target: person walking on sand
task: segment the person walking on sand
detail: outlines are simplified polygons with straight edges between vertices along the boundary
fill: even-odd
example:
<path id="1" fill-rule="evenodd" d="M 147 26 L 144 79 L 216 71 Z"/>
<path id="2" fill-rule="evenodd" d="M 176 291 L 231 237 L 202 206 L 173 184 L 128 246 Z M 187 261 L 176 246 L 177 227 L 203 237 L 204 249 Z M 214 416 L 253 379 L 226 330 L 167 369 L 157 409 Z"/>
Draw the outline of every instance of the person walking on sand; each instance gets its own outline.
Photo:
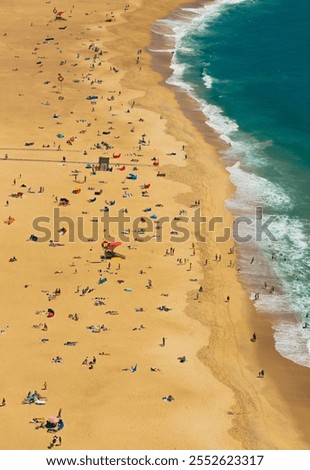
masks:
<path id="1" fill-rule="evenodd" d="M 57 418 L 61 418 L 62 408 L 60 408 L 57 415 Z"/>
<path id="2" fill-rule="evenodd" d="M 226 298 L 226 302 L 229 303 L 230 299 L 230 298 L 229 294 Z"/>
<path id="3" fill-rule="evenodd" d="M 50 449 L 54 447 L 57 441 L 57 436 L 54 436 L 48 447 L 48 449 Z"/>
<path id="4" fill-rule="evenodd" d="M 1 405 L 2 407 L 6 406 L 6 400 L 4 397 L 2 400 L 2 404 Z"/>

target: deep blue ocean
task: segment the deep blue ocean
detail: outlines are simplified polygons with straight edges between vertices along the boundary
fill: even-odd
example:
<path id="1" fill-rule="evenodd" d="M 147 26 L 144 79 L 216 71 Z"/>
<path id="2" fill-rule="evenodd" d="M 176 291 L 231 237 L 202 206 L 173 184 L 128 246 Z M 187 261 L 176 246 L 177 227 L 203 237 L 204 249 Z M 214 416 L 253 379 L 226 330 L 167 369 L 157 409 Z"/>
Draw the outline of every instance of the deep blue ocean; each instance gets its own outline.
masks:
<path id="1" fill-rule="evenodd" d="M 309 293 L 310 263 L 309 237 L 310 231 L 310 145 L 309 132 L 310 88 L 308 83 L 310 76 L 310 0 L 299 0 L 296 4 L 290 0 L 214 0 L 196 8 L 182 8 L 169 17 L 158 21 L 154 26 L 154 33 L 160 46 L 153 54 L 169 51 L 172 57 L 171 76 L 167 81 L 178 92 L 186 93 L 194 99 L 206 118 L 206 124 L 212 127 L 230 147 L 221 155 L 237 191 L 227 205 L 234 214 L 254 217 L 255 207 L 262 206 L 265 221 L 270 215 L 276 217 L 269 227 L 274 239 L 263 236 L 263 240 L 239 245 L 240 251 L 239 268 L 252 300 L 255 292 L 259 292 L 259 298 L 255 303 L 258 311 L 268 311 L 272 316 L 276 349 L 284 356 L 300 364 L 310 367 L 310 297 Z M 248 260 L 254 255 L 256 260 L 251 264 Z"/>

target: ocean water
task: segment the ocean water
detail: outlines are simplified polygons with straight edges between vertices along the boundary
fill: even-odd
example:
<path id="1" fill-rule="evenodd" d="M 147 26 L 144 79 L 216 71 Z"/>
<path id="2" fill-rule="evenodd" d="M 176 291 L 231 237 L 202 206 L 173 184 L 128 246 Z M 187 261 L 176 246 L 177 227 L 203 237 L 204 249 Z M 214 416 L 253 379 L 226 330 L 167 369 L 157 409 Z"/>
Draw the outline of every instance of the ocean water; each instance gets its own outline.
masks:
<path id="1" fill-rule="evenodd" d="M 309 130 L 310 88 L 308 84 L 310 68 L 309 40 L 310 22 L 310 1 L 300 0 L 295 4 L 290 0 L 215 0 L 202 6 L 180 9 L 169 17 L 157 21 L 153 29 L 157 46 L 153 53 L 169 52 L 171 56 L 171 75 L 167 81 L 179 93 L 186 93 L 193 98 L 205 116 L 206 124 L 214 129 L 229 146 L 222 156 L 237 190 L 227 205 L 235 215 L 248 215 L 254 223 L 246 229 L 252 236 L 251 242 L 238 244 L 240 274 L 246 285 L 251 299 L 259 291 L 259 299 L 254 302 L 258 311 L 264 311 L 272 315 L 275 345 L 281 354 L 299 364 L 310 367 L 310 296 L 309 292 L 310 262 L 309 238 L 310 230 L 310 147 Z M 268 225 L 271 235 L 258 233 L 255 207 L 263 207 L 263 223 L 272 215 L 272 222 Z"/>

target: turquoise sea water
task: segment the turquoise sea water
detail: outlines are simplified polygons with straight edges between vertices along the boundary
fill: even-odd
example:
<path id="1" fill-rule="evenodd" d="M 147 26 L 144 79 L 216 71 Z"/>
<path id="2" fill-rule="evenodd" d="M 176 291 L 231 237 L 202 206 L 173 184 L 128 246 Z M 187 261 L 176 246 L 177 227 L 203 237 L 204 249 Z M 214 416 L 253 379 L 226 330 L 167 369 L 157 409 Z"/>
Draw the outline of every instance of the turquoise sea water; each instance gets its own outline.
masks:
<path id="1" fill-rule="evenodd" d="M 244 214 L 253 217 L 257 206 L 263 207 L 264 219 L 271 215 L 276 217 L 269 227 L 276 240 L 271 240 L 264 236 L 260 242 L 239 245 L 241 277 L 245 280 L 251 299 L 259 291 L 259 299 L 255 303 L 258 310 L 268 311 L 273 317 L 275 344 L 281 354 L 298 363 L 310 367 L 310 297 L 309 293 L 310 261 L 309 239 L 310 229 L 310 179 L 310 148 L 309 129 L 310 89 L 308 84 L 310 68 L 309 40 L 310 22 L 310 1 L 301 0 L 293 4 L 291 0 L 217 0 L 195 8 L 182 8 L 170 17 L 158 21 L 154 26 L 154 32 L 160 45 L 154 54 L 169 50 L 172 54 L 171 75 L 167 82 L 179 92 L 185 92 L 195 99 L 206 118 L 206 122 L 230 145 L 223 158 L 236 189 L 235 197 L 226 204 L 236 215 Z M 254 253 L 256 261 L 248 263 Z M 276 287 L 274 293 L 269 293 L 272 285 Z"/>

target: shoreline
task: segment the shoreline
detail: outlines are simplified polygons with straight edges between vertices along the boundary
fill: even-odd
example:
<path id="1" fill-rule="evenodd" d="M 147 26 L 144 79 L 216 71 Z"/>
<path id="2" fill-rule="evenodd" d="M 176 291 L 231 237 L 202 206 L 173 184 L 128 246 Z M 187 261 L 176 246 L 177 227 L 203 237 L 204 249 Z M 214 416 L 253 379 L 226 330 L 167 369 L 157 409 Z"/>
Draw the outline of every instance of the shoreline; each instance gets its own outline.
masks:
<path id="1" fill-rule="evenodd" d="M 4 241 L 1 257 L 4 265 L 13 246 L 18 260 L 18 277 L 13 264 L 8 269 L 1 322 L 13 327 L 1 337 L 0 352 L 8 359 L 2 374 L 2 393 L 8 396 L 8 405 L 0 411 L 7 426 L 3 444 L 7 449 L 19 445 L 35 449 L 46 448 L 46 435 L 31 429 L 24 438 L 25 425 L 34 414 L 48 412 L 19 405 L 22 394 L 45 380 L 49 383 L 47 408 L 50 415 L 63 406 L 65 423 L 63 448 L 116 449 L 216 448 L 229 449 L 308 448 L 309 434 L 302 418 L 310 415 L 300 402 L 283 403 L 274 384 L 276 375 L 279 384 L 285 383 L 284 367 L 300 381 L 300 369 L 282 362 L 272 350 L 269 331 L 264 319 L 255 319 L 252 306 L 233 269 L 227 269 L 229 242 L 220 247 L 210 238 L 207 247 L 197 243 L 196 257 L 191 248 L 194 232 L 186 244 L 176 246 L 177 256 L 188 257 L 194 267 L 176 265 L 174 258 L 162 255 L 171 244 L 139 246 L 136 252 L 126 251 L 127 259 L 119 271 L 112 264 L 112 271 L 108 272 L 108 308 L 120 309 L 121 315 L 115 318 L 103 316 L 112 330 L 97 336 L 85 330 L 90 323 L 102 321 L 102 314 L 90 305 L 89 298 L 77 296 L 72 287 L 77 285 L 95 285 L 100 247 L 83 244 L 53 248 L 24 244 L 29 234 L 28 218 L 51 211 L 54 194 L 69 195 L 74 202 L 67 212 L 73 218 L 84 209 L 96 214 L 86 200 L 88 184 L 99 188 L 101 179 L 108 179 L 104 198 L 115 198 L 128 206 L 133 215 L 138 216 L 144 206 L 163 201 L 165 209 L 171 218 L 184 206 L 190 213 L 193 200 L 201 198 L 203 214 L 223 213 L 230 227 L 233 218 L 225 206 L 225 197 L 233 188 L 216 150 L 184 115 L 171 89 L 162 85 L 162 77 L 151 69 L 151 57 L 143 51 L 140 71 L 135 62 L 137 48 L 147 49 L 151 36 L 151 26 L 158 16 L 159 8 L 136 0 L 126 14 L 121 3 L 115 11 L 116 23 L 107 24 L 101 37 L 95 28 L 99 21 L 89 18 L 88 42 L 99 36 L 108 50 L 104 72 L 104 96 L 109 98 L 112 90 L 121 91 L 110 112 L 105 99 L 101 104 L 101 114 L 92 114 L 81 97 L 75 105 L 77 93 L 68 80 L 63 109 L 65 135 L 78 132 L 74 119 L 87 118 L 96 126 L 90 137 L 80 138 L 75 145 L 82 151 L 94 144 L 97 127 L 106 128 L 109 118 L 121 139 L 112 141 L 125 157 L 136 144 L 137 134 L 146 130 L 151 142 L 151 147 L 142 148 L 143 158 L 149 163 L 154 155 L 160 155 L 160 171 L 166 173 L 166 179 L 157 178 L 155 168 L 139 167 L 139 183 L 151 181 L 150 199 L 140 199 L 137 188 L 126 180 L 135 198 L 122 200 L 123 181 L 119 173 L 95 175 L 79 166 L 80 173 L 88 178 L 89 183 L 82 187 L 82 199 L 76 199 L 70 194 L 77 185 L 63 162 L 35 168 L 36 162 L 22 168 L 19 162 L 7 161 L 2 179 L 2 200 L 12 188 L 11 178 L 21 171 L 27 185 L 46 184 L 48 194 L 27 194 L 21 205 L 13 204 L 16 225 L 2 227 Z M 65 295 L 56 300 L 57 314 L 50 324 L 50 343 L 43 347 L 31 326 L 38 318 L 32 313 L 45 306 L 42 290 L 56 288 L 60 282 Z M 85 355 L 93 354 L 107 348 L 111 355 L 98 362 L 99 371 L 85 371 L 80 364 Z M 62 127 L 50 123 L 47 117 L 33 106 L 34 120 L 53 135 Z M 169 290 L 168 304 L 174 306 L 170 316 L 156 312 L 162 290 Z M 71 52 L 70 61 L 74 61 L 74 47 L 80 48 L 81 40 L 64 36 L 63 42 Z M 136 274 L 142 267 L 154 280 L 154 288 L 149 290 Z M 17 139 L 8 121 L 6 139 L 19 142 L 27 136 L 28 124 Z M 76 35 L 86 20 L 81 5 L 76 24 L 69 24 Z M 51 355 L 61 350 L 66 362 L 59 366 L 49 365 Z M 78 339 L 78 349 L 69 351 L 62 345 L 70 331 L 71 339 Z M 120 369 L 138 360 L 138 374 L 130 375 Z M 181 4 L 172 0 L 161 5 L 161 12 L 170 12 Z M 147 313 L 138 317 L 134 309 L 140 299 L 147 305 Z M 191 359 L 181 370 L 175 357 L 184 353 Z M 81 313 L 81 321 L 75 324 L 65 317 L 75 310 Z M 124 277 L 126 287 L 133 287 L 132 298 L 114 279 Z M 83 260 L 77 262 L 79 272 L 75 274 L 70 264 L 77 252 Z M 131 333 L 132 328 L 142 321 L 147 323 L 147 331 Z M 171 391 L 176 398 L 174 403 L 163 403 L 161 397 Z M 155 361 L 163 372 L 154 375 L 146 370 Z M 262 366 L 268 372 L 264 380 L 258 380 L 255 375 Z M 250 334 L 257 329 L 260 338 L 254 346 L 250 341 Z M 163 334 L 169 338 L 165 348 L 158 348 L 158 342 Z M 28 113 L 20 111 L 19 123 L 28 123 Z M 108 64 L 119 66 L 120 73 L 113 76 Z M 213 262 L 214 254 L 220 252 L 224 258 L 221 263 Z M 201 147 L 208 156 L 205 162 L 198 160 Z M 22 285 L 29 282 L 29 265 L 32 270 L 30 292 Z M 132 133 L 128 128 L 128 116 L 138 130 Z M 90 93 L 88 83 L 81 85 L 82 94 Z M 181 149 L 183 143 L 190 157 L 185 161 Z M 91 162 L 104 152 L 92 150 Z M 64 276 L 55 278 L 55 270 L 64 270 Z M 195 300 L 199 283 L 204 292 Z M 54 112 L 57 102 L 50 93 L 50 98 Z M 124 114 L 134 99 L 135 105 L 128 114 Z M 293 398 L 294 385 L 291 379 L 289 392 Z M 52 64 L 47 68 L 49 76 L 55 71 Z M 299 418 L 295 425 L 292 415 L 297 411 Z M 41 19 L 39 34 L 46 33 Z M 81 75 L 89 70 L 80 64 Z M 177 157 L 167 156 L 176 148 Z M 224 301 L 229 293 L 231 297 L 230 304 Z M 245 308 L 250 313 L 244 323 Z M 86 434 L 84 428 L 85 419 L 89 423 Z M 191 277 L 199 279 L 198 285 L 191 281 Z M 94 123 L 94 115 L 103 121 Z M 3 208 L 3 216 L 12 211 Z M 290 425 L 290 437 L 284 432 Z M 25 360 L 25 350 L 32 360 Z M 207 269 L 202 263 L 208 257 Z M 87 7 L 96 8 L 96 1 Z M 69 117 L 72 110 L 77 116 Z M 42 96 L 47 94 L 41 86 Z"/>
<path id="2" fill-rule="evenodd" d="M 289 216 L 286 211 L 281 211 L 276 202 L 274 209 L 269 205 L 266 196 L 270 191 L 270 198 L 276 188 L 276 183 L 268 180 L 254 163 L 255 159 L 252 156 L 252 165 L 255 169 L 248 168 L 251 163 L 243 159 L 243 152 L 251 152 L 250 143 L 243 139 L 242 131 L 230 136 L 230 132 L 225 132 L 225 122 L 230 129 L 235 123 L 226 116 L 222 123 L 224 128 L 218 132 L 224 132 L 224 141 L 226 136 L 231 144 L 226 151 L 224 142 L 219 144 L 225 148 L 222 158 L 230 174 L 230 178 L 236 189 L 234 198 L 227 200 L 228 209 L 236 216 L 248 216 L 253 220 L 256 205 L 264 207 L 265 217 L 272 215 L 279 216 L 279 220 L 275 222 L 275 234 L 279 232 L 280 242 L 267 247 L 267 241 L 258 247 L 256 243 L 241 246 L 243 254 L 239 259 L 239 266 L 242 272 L 242 281 L 252 298 L 255 292 L 260 292 L 260 298 L 256 304 L 257 309 L 275 317 L 274 324 L 277 328 L 275 339 L 276 348 L 285 357 L 300 365 L 309 367 L 309 357 L 307 343 L 310 335 L 303 335 L 309 330 L 301 329 L 305 321 L 304 314 L 307 310 L 305 288 L 296 281 L 291 283 L 290 278 L 294 275 L 297 279 L 303 270 L 302 264 L 295 264 L 295 269 L 291 270 L 279 261 L 285 252 L 285 243 L 280 240 L 285 237 L 284 229 L 285 219 Z M 178 41 L 187 30 L 192 18 L 194 24 L 200 27 L 199 16 L 195 15 L 195 10 L 188 12 L 181 9 L 171 14 L 164 22 L 159 21 L 154 29 L 158 34 L 153 34 L 157 39 L 152 46 L 153 53 L 161 62 L 170 61 L 165 66 L 166 70 L 161 71 L 169 86 L 176 87 L 176 95 L 183 104 L 183 111 L 188 114 L 188 108 L 195 110 L 191 119 L 198 121 L 202 132 L 205 133 L 209 122 L 213 123 L 213 108 L 208 116 L 208 107 L 200 94 L 195 97 L 195 88 L 191 90 L 191 79 L 187 85 L 181 77 L 183 73 L 182 69 L 187 60 L 180 64 L 175 63 L 169 68 L 171 57 L 159 51 L 167 49 L 172 54 L 173 49 L 171 35 Z M 257 265 L 256 270 L 260 272 L 260 277 L 247 265 L 254 254 Z M 263 287 L 266 281 L 276 291 L 271 297 Z M 292 256 L 298 247 L 293 240 L 288 231 L 289 244 L 294 246 Z M 220 119 L 221 105 L 217 104 L 214 113 Z M 278 262 L 271 262 L 272 251 L 277 254 Z M 217 11 L 218 7 L 213 8 L 212 4 L 207 14 Z M 302 235 L 297 229 L 295 236 L 295 242 Z M 237 149 L 242 146 L 247 148 L 240 153 Z M 197 7 L 204 17 L 200 2 Z M 279 311 L 281 312 L 283 323 L 279 322 Z M 183 43 L 179 45 L 181 53 L 183 46 L 187 43 Z M 286 315 L 290 316 L 289 329 L 287 320 Z M 203 113 L 202 119 L 199 113 L 200 106 Z M 271 187 L 264 189 L 263 182 Z M 214 120 L 215 130 L 219 127 Z M 298 300 L 303 301 L 303 309 Z M 255 197 L 251 196 L 253 187 Z M 290 340 L 293 346 L 289 348 Z M 260 188 L 259 193 L 255 184 Z M 290 322 L 293 314 L 294 321 Z M 299 299 L 297 293 L 301 292 Z"/>
<path id="3" fill-rule="evenodd" d="M 250 311 L 250 316 L 247 320 L 251 326 L 253 331 L 264 331 L 264 336 L 258 346 L 257 358 L 263 363 L 267 363 L 270 358 L 280 367 L 274 367 L 272 371 L 272 376 L 278 390 L 289 407 L 295 394 L 294 387 L 290 387 L 290 391 L 288 394 L 286 378 L 282 376 L 284 370 L 288 371 L 284 374 L 295 378 L 299 384 L 299 391 L 297 394 L 302 398 L 304 390 L 308 389 L 310 380 L 307 376 L 307 367 L 296 363 L 291 360 L 284 357 L 275 348 L 274 328 L 272 327 L 279 321 L 269 316 L 268 312 L 259 312 L 249 298 L 250 293 L 247 287 L 241 280 L 242 274 L 237 274 L 238 279 L 248 297 L 246 301 Z M 187 94 L 184 90 L 179 90 L 177 86 L 167 83 L 167 80 L 171 75 L 170 63 L 171 64 L 169 53 L 161 52 L 156 52 L 156 47 L 159 43 L 162 47 L 164 42 L 157 39 L 158 33 L 153 33 L 150 48 L 153 68 L 162 75 L 162 80 L 161 84 L 175 91 L 175 95 L 180 106 L 184 114 L 205 137 L 205 141 L 216 148 L 218 157 L 222 164 L 227 177 L 229 178 L 229 174 L 227 170 L 227 166 L 223 160 L 225 159 L 221 154 L 229 145 L 224 142 L 208 124 L 206 121 L 206 117 L 200 109 L 197 109 L 197 102 Z M 197 354 L 205 364 L 212 368 L 211 363 L 203 352 L 208 350 L 207 345 Z M 304 420 L 304 407 L 301 405 L 297 413 L 300 416 L 296 420 L 297 426 Z M 175 10 L 168 15 L 168 18 L 178 17 L 178 10 Z M 195 2 L 197 3 L 184 6 L 197 7 L 201 6 L 206 2 Z M 235 245 L 236 249 L 236 265 L 240 257 L 238 245 Z M 235 191 L 233 188 L 232 192 L 227 193 L 226 201 L 230 199 Z M 305 441 L 309 441 L 310 435 L 306 430 L 304 435 Z M 190 316 L 191 305 L 186 308 Z M 217 368 L 215 366 L 214 370 L 215 376 Z M 203 322 L 202 316 L 198 319 Z M 231 211 L 232 217 L 235 215 Z M 182 4 L 179 8 L 183 8 Z M 151 52 L 153 48 L 155 52 Z M 231 183 L 234 188 L 236 187 Z"/>

